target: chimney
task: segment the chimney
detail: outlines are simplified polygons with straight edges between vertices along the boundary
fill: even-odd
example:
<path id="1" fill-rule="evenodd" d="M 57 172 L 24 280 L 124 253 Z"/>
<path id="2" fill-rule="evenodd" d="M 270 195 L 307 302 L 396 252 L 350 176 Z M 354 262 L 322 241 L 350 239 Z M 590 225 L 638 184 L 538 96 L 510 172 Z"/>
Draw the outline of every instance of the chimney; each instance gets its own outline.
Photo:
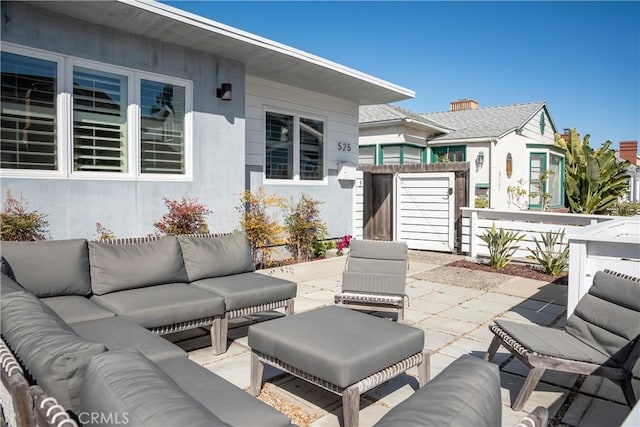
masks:
<path id="1" fill-rule="evenodd" d="M 450 111 L 473 110 L 478 109 L 478 103 L 476 100 L 470 99 L 461 99 L 463 100 L 458 100 L 450 102 Z"/>
<path id="2" fill-rule="evenodd" d="M 566 128 L 563 131 L 563 135 L 562 133 L 561 137 L 564 141 L 568 143 L 570 139 L 570 129 Z"/>
<path id="3" fill-rule="evenodd" d="M 628 161 L 633 165 L 638 165 L 638 156 L 637 152 L 638 148 L 638 141 L 621 141 L 620 144 L 619 155 L 621 159 Z"/>

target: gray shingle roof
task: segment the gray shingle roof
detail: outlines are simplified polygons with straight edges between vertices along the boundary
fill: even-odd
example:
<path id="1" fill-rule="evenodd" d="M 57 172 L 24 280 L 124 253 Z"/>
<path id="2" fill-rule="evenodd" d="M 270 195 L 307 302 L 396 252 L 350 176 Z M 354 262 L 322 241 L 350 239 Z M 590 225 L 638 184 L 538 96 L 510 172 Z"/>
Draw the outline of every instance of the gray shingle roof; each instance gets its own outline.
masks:
<path id="1" fill-rule="evenodd" d="M 440 124 L 429 119 L 417 113 L 389 104 L 378 104 L 374 105 L 364 105 L 359 108 L 359 124 L 375 123 L 407 120 L 407 119 L 422 123 L 426 125 L 438 128 L 445 127 Z"/>
<path id="2" fill-rule="evenodd" d="M 522 126 L 545 105 L 544 101 L 520 104 L 480 108 L 473 110 L 452 111 L 421 114 L 423 117 L 444 127 L 453 129 L 452 132 L 436 137 L 433 141 L 439 141 L 478 138 L 488 138 L 499 137 L 506 133 Z"/>

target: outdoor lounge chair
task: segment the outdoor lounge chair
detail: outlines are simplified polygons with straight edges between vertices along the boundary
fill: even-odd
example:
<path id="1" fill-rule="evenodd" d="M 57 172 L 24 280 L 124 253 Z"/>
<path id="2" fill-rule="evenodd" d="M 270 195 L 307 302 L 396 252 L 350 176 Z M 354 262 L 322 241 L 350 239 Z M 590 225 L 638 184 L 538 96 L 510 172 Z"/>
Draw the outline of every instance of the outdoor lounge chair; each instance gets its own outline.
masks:
<path id="1" fill-rule="evenodd" d="M 640 354 L 640 279 L 607 270 L 597 272 L 593 279 L 593 284 L 589 291 L 581 300 L 568 320 L 564 330 L 497 319 L 496 324 L 488 326 L 495 335 L 485 356 L 485 360 L 491 360 L 501 344 L 531 369 L 518 396 L 512 406 L 513 410 L 521 410 L 546 369 L 586 375 L 594 375 L 608 378 L 621 386 L 627 404 L 632 408 L 636 401 L 632 385 L 632 370 Z"/>
<path id="2" fill-rule="evenodd" d="M 344 305 L 350 308 L 368 309 L 372 307 L 380 311 L 397 311 L 397 321 L 401 322 L 404 317 L 404 306 L 406 275 L 408 264 L 407 243 L 358 240 L 351 240 L 350 250 L 342 278 L 342 293 L 335 296 L 335 303 Z"/>

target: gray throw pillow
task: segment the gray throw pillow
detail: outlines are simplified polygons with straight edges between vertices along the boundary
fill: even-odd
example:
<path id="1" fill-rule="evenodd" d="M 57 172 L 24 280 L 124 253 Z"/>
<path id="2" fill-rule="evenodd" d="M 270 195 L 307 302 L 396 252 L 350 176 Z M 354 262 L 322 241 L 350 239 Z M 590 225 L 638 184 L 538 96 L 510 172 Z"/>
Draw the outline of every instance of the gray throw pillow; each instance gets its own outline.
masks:
<path id="1" fill-rule="evenodd" d="M 93 293 L 97 295 L 102 295 L 117 291 L 164 284 L 187 282 L 187 276 L 180 246 L 176 238 L 171 236 L 155 241 L 146 243 L 121 245 L 98 242 L 90 242 L 89 246 L 91 277 Z"/>
<path id="2" fill-rule="evenodd" d="M 0 272 L 12 280 L 15 281 L 16 279 L 12 269 L 10 265 L 4 256 L 0 256 Z"/>
<path id="3" fill-rule="evenodd" d="M 225 276 L 255 271 L 255 269 L 249 243 L 244 233 L 236 232 L 229 235 L 210 237 L 178 236 L 184 258 L 189 281 Z"/>
<path id="4" fill-rule="evenodd" d="M 89 259 L 86 239 L 72 239 L 29 242 L 2 242 L 2 255 L 6 259 L 12 270 L 16 281 L 27 290 L 38 297 L 50 297 L 68 295 L 88 296 L 91 292 L 91 281 L 89 273 Z"/>
<path id="5" fill-rule="evenodd" d="M 106 351 L 105 344 L 88 341 L 80 337 L 51 309 L 36 297 L 28 293 L 16 293 L 2 296 L 0 316 L 2 335 L 23 366 L 46 393 L 54 397 L 67 409 L 79 410 L 81 384 L 87 364 L 92 356 Z"/>

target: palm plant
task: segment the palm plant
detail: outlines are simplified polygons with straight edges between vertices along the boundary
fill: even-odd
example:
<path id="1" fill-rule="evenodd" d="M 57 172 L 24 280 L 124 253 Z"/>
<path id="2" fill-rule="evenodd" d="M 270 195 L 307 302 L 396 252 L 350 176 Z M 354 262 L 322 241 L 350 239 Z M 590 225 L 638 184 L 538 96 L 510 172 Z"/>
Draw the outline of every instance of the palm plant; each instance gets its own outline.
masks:
<path id="1" fill-rule="evenodd" d="M 605 214 L 627 190 L 629 176 L 627 170 L 629 163 L 625 161 L 618 161 L 615 156 L 615 151 L 610 148 L 612 142 L 606 141 L 601 148 L 594 151 L 589 145 L 589 134 L 585 135 L 581 142 L 576 130 L 571 128 L 568 142 L 556 134 L 555 145 L 563 149 L 565 154 L 565 193 L 571 211 L 575 213 L 594 214 Z"/>
<path id="2" fill-rule="evenodd" d="M 501 269 L 511 261 L 513 255 L 520 247 L 516 244 L 523 239 L 525 235 L 511 230 L 506 231 L 502 227 L 497 231 L 494 222 L 490 230 L 486 230 L 484 234 L 478 237 L 487 244 L 490 255 L 490 266 L 495 269 Z"/>
<path id="3" fill-rule="evenodd" d="M 563 272 L 567 268 L 569 261 L 569 245 L 563 245 L 565 234 L 564 228 L 561 232 L 548 231 L 540 234 L 541 238 L 540 242 L 535 236 L 533 238 L 537 249 L 528 249 L 531 254 L 527 258 L 536 260 L 546 273 L 550 275 L 557 276 Z"/>

